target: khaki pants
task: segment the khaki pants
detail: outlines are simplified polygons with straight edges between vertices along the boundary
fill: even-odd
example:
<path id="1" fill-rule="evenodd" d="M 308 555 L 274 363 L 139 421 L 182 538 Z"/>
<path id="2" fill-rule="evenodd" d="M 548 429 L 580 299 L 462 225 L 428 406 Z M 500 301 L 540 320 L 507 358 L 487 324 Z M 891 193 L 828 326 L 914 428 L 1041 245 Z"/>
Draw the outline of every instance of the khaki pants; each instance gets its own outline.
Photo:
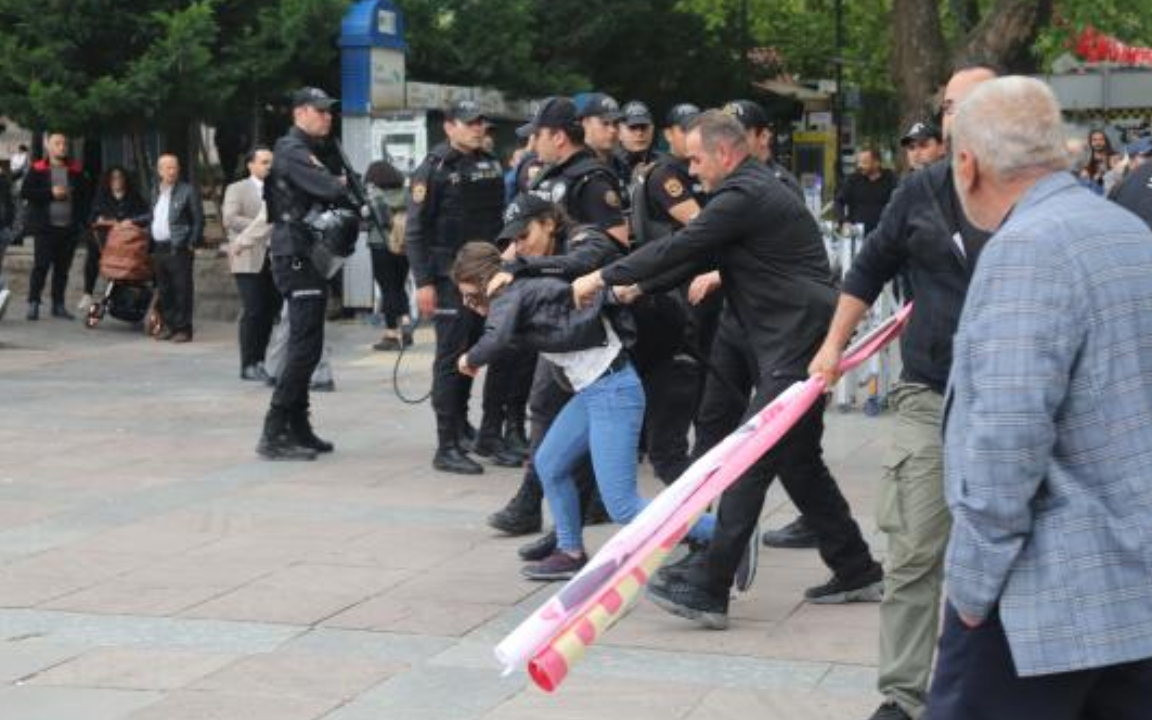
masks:
<path id="1" fill-rule="evenodd" d="M 888 536 L 888 551 L 885 573 L 885 592 L 880 607 L 880 650 L 877 689 L 916 720 L 924 714 L 932 661 L 938 636 L 944 556 L 952 522 L 944 499 L 942 436 L 943 396 L 924 385 L 905 383 L 897 385 L 890 398 L 898 419 L 893 442 L 884 461 L 886 471 L 880 486 L 877 502 L 878 528 Z"/>

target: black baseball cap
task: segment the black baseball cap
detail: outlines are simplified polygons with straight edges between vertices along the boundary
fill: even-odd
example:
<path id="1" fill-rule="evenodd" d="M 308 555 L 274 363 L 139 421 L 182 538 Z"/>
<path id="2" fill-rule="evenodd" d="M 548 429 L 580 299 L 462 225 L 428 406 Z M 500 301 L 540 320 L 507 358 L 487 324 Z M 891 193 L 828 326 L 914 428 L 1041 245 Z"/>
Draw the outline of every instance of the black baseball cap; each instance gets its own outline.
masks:
<path id="1" fill-rule="evenodd" d="M 666 122 L 669 127 L 675 126 L 683 129 L 687 129 L 687 124 L 702 112 L 699 107 L 690 103 L 680 103 L 673 106 L 669 111 L 666 118 Z"/>
<path id="2" fill-rule="evenodd" d="M 541 128 L 568 129 L 578 125 L 578 115 L 576 107 L 573 101 L 566 97 L 555 96 L 547 98 L 540 103 L 534 116 L 530 121 L 516 130 L 516 134 L 520 137 L 527 137 L 533 134 Z"/>
<path id="3" fill-rule="evenodd" d="M 647 125 L 653 125 L 653 118 L 651 112 L 646 104 L 641 101 L 633 100 L 625 104 L 623 108 L 623 117 L 622 121 L 626 126 L 633 127 Z"/>
<path id="4" fill-rule="evenodd" d="M 340 102 L 336 99 L 331 97 L 321 89 L 313 87 L 305 87 L 292 93 L 291 99 L 293 108 L 300 107 L 307 105 L 322 110 L 330 110 Z"/>
<path id="5" fill-rule="evenodd" d="M 583 100 L 578 115 L 580 119 L 591 117 L 599 117 L 608 122 L 616 122 L 623 118 L 623 114 L 617 101 L 612 97 L 602 93 L 589 93 Z"/>
<path id="6" fill-rule="evenodd" d="M 939 129 L 930 123 L 924 122 L 915 122 L 900 140 L 901 146 L 905 147 L 913 143 L 929 139 L 934 139 L 938 141 L 942 141 L 942 135 Z"/>
<path id="7" fill-rule="evenodd" d="M 530 221 L 543 215 L 553 207 L 552 203 L 537 196 L 527 193 L 521 193 L 515 197 L 505 210 L 503 215 L 504 225 L 496 241 L 508 241 L 516 239 L 526 232 Z"/>
<path id="8" fill-rule="evenodd" d="M 464 99 L 453 103 L 445 112 L 446 119 L 470 123 L 478 119 L 487 119 L 485 114 L 477 102 L 469 99 Z"/>
<path id="9" fill-rule="evenodd" d="M 722 111 L 734 117 L 747 129 L 770 129 L 769 117 L 763 107 L 754 101 L 743 99 L 730 101 L 722 107 Z"/>

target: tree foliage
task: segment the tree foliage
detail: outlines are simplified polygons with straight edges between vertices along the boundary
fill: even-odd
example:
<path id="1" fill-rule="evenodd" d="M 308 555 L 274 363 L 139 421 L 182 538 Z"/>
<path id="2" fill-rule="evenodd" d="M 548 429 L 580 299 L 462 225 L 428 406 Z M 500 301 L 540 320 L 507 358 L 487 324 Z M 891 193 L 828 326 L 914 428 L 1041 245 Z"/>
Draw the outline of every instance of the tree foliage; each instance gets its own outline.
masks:
<path id="1" fill-rule="evenodd" d="M 409 77 L 422 81 L 497 87 L 520 97 L 596 89 L 649 102 L 657 112 L 682 99 L 708 105 L 752 93 L 749 82 L 784 73 L 803 81 L 833 77 L 840 61 L 845 81 L 869 98 L 864 114 L 891 106 L 883 98 L 898 98 L 904 111 L 937 82 L 951 59 L 974 49 L 1012 55 L 1013 69 L 1037 69 L 1064 51 L 1070 37 L 1089 23 L 1131 44 L 1152 45 L 1152 19 L 1145 0 L 1058 0 L 1051 15 L 1028 11 L 1053 4 L 1047 0 L 844 0 L 844 46 L 836 53 L 834 0 L 520 0 L 398 0 L 408 22 Z M 173 130 L 197 121 L 214 121 L 253 113 L 282 100 L 288 89 L 305 83 L 337 88 L 339 73 L 337 38 L 349 0 L 0 0 L 0 108 L 24 125 L 92 134 L 111 129 L 154 127 Z M 937 24 L 927 37 L 900 36 L 893 28 L 906 27 L 909 12 Z M 915 54 L 906 51 L 913 40 L 924 44 Z M 761 48 L 753 63 L 746 51 Z"/>

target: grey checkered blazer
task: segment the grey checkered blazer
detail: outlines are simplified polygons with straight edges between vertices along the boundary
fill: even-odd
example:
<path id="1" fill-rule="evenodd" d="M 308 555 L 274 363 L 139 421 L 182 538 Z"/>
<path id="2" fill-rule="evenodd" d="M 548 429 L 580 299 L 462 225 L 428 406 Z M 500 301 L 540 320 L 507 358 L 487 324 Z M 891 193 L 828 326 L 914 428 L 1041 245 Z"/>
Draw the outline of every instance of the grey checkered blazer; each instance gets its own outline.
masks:
<path id="1" fill-rule="evenodd" d="M 945 423 L 945 493 L 955 519 L 945 564 L 948 598 L 962 614 L 982 619 L 997 606 L 1019 674 L 1035 675 L 1089 668 L 1152 657 L 1152 233 L 1137 217 L 1081 188 L 1067 172 L 1046 176 L 1025 195 L 984 250 L 968 294 L 956 338 Z"/>

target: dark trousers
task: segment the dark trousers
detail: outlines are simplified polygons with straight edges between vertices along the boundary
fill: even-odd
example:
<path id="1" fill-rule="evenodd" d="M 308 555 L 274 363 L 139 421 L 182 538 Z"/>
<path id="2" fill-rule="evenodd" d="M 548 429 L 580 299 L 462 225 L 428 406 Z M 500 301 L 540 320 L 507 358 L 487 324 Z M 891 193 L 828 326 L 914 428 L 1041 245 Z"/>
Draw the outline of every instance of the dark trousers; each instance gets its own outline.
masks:
<path id="1" fill-rule="evenodd" d="M 34 263 L 30 279 L 28 302 L 39 304 L 50 269 L 52 274 L 51 298 L 54 305 L 63 305 L 70 270 L 77 242 L 77 234 L 72 227 L 64 228 L 48 227 L 35 234 Z"/>
<path id="2" fill-rule="evenodd" d="M 193 322 L 194 296 L 193 268 L 194 256 L 193 250 L 186 248 L 161 248 L 152 255 L 161 316 L 165 327 L 174 332 L 192 332 Z"/>
<path id="3" fill-rule="evenodd" d="M 436 416 L 439 447 L 447 447 L 457 444 L 459 436 L 467 420 L 469 398 L 472 386 L 472 379 L 458 372 L 457 363 L 460 356 L 478 340 L 483 330 L 481 317 L 463 307 L 457 288 L 448 278 L 439 278 L 436 283 L 438 306 L 435 313 L 434 326 L 436 342 L 431 401 Z"/>
<path id="4" fill-rule="evenodd" d="M 234 273 L 234 277 L 242 303 L 242 309 L 238 324 L 241 369 L 263 362 L 271 335 L 275 319 L 279 315 L 283 300 L 276 288 L 272 274 L 270 261 L 266 259 L 260 271 L 256 273 Z"/>
<path id="5" fill-rule="evenodd" d="M 642 377 L 647 403 L 645 419 L 645 432 L 648 457 L 657 477 L 667 486 L 675 481 L 690 464 L 688 435 L 693 423 L 699 402 L 703 368 L 691 358 L 679 357 L 664 359 L 645 371 Z"/>
<path id="6" fill-rule="evenodd" d="M 996 612 L 976 629 L 966 628 L 949 602 L 946 606 L 943 633 L 940 640 L 937 664 L 925 720 L 1020 720 L 1033 718 L 1047 720 L 1145 720 L 1152 716 L 1152 659 L 1094 669 L 1020 678 L 1016 672 L 1004 630 Z"/>
<path id="7" fill-rule="evenodd" d="M 696 579 L 713 594 L 727 594 L 747 542 L 755 531 L 767 491 L 774 478 L 779 476 L 790 498 L 811 524 L 818 537 L 820 555 L 827 566 L 838 576 L 852 576 L 869 568 L 874 561 L 848 506 L 822 457 L 823 414 L 824 402 L 822 398 L 801 419 L 761 460 L 724 492 L 720 500 L 716 532 L 708 550 L 707 560 Z M 730 414 L 738 404 L 738 395 L 708 376 L 697 427 L 699 441 L 695 452 L 701 455 L 747 418 L 759 411 L 800 378 L 775 376 L 770 370 L 758 368 L 748 343 L 739 336 L 721 331 L 714 342 L 710 362 L 714 370 L 736 387 L 755 387 L 751 402 L 738 417 Z M 726 432 L 721 425 L 726 423 L 731 426 Z"/>
<path id="8" fill-rule="evenodd" d="M 390 329 L 397 329 L 402 318 L 410 313 L 410 303 L 406 284 L 409 271 L 409 263 L 406 256 L 393 254 L 385 247 L 371 247 L 371 255 L 374 281 L 379 286 L 381 294 L 381 311 L 384 315 L 386 327 Z"/>
<path id="9" fill-rule="evenodd" d="M 483 419 L 480 430 L 489 434 L 500 434 L 506 421 L 522 424 L 525 420 L 527 405 L 531 391 L 537 358 L 537 353 L 515 351 L 509 351 L 502 354 L 489 366 L 486 374 L 483 395 Z"/>
<path id="10" fill-rule="evenodd" d="M 107 231 L 98 232 L 85 232 L 86 242 L 86 253 L 84 269 L 84 293 L 90 296 L 94 293 L 96 282 L 99 275 L 100 260 L 102 249 L 102 242 L 106 239 Z"/>
<path id="11" fill-rule="evenodd" d="M 288 304 L 289 333 L 284 364 L 277 378 L 277 384 L 271 400 L 272 407 L 290 411 L 306 409 L 309 405 L 309 386 L 312 375 L 322 356 L 328 285 L 308 259 L 283 256 L 272 258 L 272 271 L 276 286 Z"/>

